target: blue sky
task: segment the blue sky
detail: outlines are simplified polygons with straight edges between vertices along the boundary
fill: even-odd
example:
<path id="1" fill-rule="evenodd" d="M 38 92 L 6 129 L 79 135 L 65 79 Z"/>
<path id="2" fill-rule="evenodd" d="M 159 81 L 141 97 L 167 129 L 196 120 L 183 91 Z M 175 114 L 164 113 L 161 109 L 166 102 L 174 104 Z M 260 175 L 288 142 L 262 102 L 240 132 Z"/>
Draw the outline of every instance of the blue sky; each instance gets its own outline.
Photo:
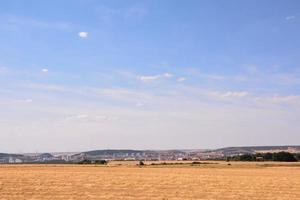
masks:
<path id="1" fill-rule="evenodd" d="M 238 145 L 270 145 L 297 144 L 300 139 L 299 129 L 300 109 L 300 68 L 299 64 L 300 40 L 300 1 L 192 1 L 157 0 L 147 1 L 120 0 L 100 1 L 89 0 L 65 1 L 12 1 L 0 1 L 0 61 L 0 151 L 10 152 L 61 151 L 73 151 L 106 148 L 160 149 L 177 148 L 211 148 Z"/>

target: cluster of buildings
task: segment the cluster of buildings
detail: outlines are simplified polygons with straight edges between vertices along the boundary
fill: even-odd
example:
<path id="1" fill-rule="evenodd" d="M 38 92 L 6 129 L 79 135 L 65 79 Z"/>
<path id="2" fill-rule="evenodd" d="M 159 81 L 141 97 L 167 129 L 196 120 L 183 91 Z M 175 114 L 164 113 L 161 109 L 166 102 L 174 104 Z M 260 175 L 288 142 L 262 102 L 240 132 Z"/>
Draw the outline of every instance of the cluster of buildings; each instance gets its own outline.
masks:
<path id="1" fill-rule="evenodd" d="M 95 161 L 100 160 L 105 160 L 109 161 L 111 160 L 126 161 L 143 160 L 147 161 L 170 160 L 195 160 L 214 159 L 218 159 L 223 157 L 224 155 L 219 153 L 198 151 L 163 150 L 155 150 L 157 151 L 150 150 L 143 151 L 129 150 L 100 150 L 96 151 L 73 153 L 59 153 L 25 154 L 20 155 L 12 154 L 0 154 L 0 163 L 76 163 L 85 160 Z"/>
<path id="2" fill-rule="evenodd" d="M 31 154 L 0 154 L 0 163 L 12 163 L 10 164 L 17 163 L 59 163 L 67 161 L 69 161 L 69 156 L 67 155 L 55 155 L 48 153 L 43 153 L 41 154 L 35 153 Z"/>
<path id="3" fill-rule="evenodd" d="M 196 151 L 198 150 L 192 151 L 169 150 L 162 151 L 164 150 L 148 151 L 133 151 L 129 152 L 120 150 L 118 151 L 108 151 L 90 152 L 86 152 L 73 155 L 70 158 L 71 161 L 82 160 L 111 160 L 126 161 L 135 160 L 154 161 L 165 160 L 163 161 L 170 160 L 200 160 L 215 159 L 219 159 L 224 158 L 224 154 L 217 152 L 212 152 Z"/>

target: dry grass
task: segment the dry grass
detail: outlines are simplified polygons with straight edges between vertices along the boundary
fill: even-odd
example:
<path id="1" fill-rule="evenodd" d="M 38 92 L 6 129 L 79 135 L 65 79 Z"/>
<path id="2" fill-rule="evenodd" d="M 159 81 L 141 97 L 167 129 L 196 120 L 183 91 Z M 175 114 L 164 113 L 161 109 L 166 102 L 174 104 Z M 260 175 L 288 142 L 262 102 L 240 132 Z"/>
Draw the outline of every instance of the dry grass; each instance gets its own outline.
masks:
<path id="1" fill-rule="evenodd" d="M 113 200 L 118 199 L 130 199 L 134 200 L 145 199 L 157 199 L 161 200 L 165 199 L 176 200 L 196 199 L 245 200 L 243 199 L 264 200 L 274 199 L 283 200 L 300 200 L 300 167 L 291 165 L 269 167 L 265 167 L 261 164 L 244 164 L 234 163 L 230 166 L 225 163 L 197 166 L 184 165 L 168 167 L 170 166 L 140 167 L 134 166 L 135 163 L 130 163 L 126 166 L 120 166 L 116 163 L 111 166 L 104 167 L 94 166 L 66 165 L 0 165 L 0 200 L 37 199 L 53 199 L 57 200 L 68 199 L 109 199 Z"/>

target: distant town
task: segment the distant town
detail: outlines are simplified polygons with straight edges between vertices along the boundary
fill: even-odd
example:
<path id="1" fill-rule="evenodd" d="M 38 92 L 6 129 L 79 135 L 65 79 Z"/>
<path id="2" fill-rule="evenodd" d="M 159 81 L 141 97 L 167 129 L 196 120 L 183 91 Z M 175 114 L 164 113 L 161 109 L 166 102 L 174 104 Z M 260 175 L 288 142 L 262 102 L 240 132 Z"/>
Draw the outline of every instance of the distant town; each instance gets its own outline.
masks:
<path id="1" fill-rule="evenodd" d="M 8 153 L 0 153 L 0 163 L 54 163 L 52 164 L 61 163 L 79 163 L 85 160 L 89 160 L 92 163 L 101 160 L 110 161 L 114 160 L 125 161 L 162 161 L 175 160 L 179 161 L 188 160 L 194 161 L 201 160 L 225 160 L 229 158 L 237 158 L 237 156 L 248 155 L 262 155 L 281 152 L 286 152 L 299 155 L 300 153 L 300 146 L 253 146 L 251 147 L 231 147 L 209 150 L 193 149 L 195 150 L 111 150 L 113 149 L 105 150 L 98 150 L 81 152 L 39 153 L 12 154 Z M 263 159 L 263 156 L 257 156 L 258 159 Z"/>

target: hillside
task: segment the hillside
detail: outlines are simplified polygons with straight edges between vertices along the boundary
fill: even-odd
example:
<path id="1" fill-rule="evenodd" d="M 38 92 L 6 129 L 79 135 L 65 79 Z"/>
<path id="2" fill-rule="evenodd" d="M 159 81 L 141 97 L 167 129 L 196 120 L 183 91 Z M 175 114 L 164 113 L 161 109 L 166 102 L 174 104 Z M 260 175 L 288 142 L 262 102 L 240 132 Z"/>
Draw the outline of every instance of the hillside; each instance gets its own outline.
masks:
<path id="1" fill-rule="evenodd" d="M 247 146 L 243 147 L 230 147 L 222 148 L 214 150 L 210 150 L 209 152 L 216 152 L 224 154 L 226 156 L 234 155 L 239 154 L 251 154 L 258 153 L 275 152 L 284 151 L 292 153 L 300 153 L 300 146 Z"/>

